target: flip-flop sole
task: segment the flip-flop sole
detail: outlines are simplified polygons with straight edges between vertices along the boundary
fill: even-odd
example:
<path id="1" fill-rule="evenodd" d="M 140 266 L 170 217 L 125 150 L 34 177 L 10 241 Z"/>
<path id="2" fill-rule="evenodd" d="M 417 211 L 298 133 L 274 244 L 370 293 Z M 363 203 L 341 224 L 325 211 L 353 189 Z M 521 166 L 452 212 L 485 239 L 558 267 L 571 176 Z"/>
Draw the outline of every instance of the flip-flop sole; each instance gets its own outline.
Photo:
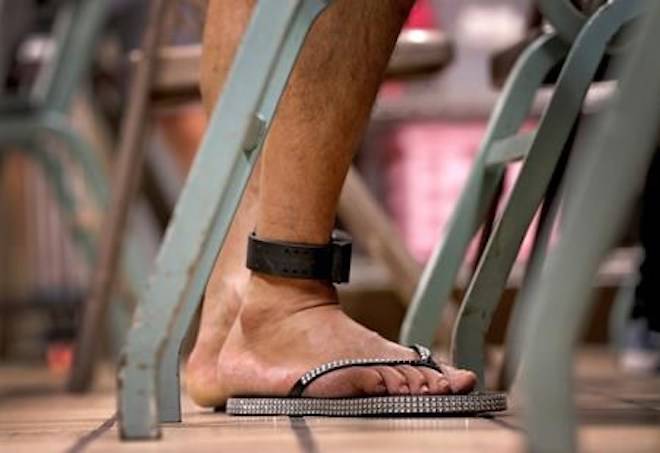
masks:
<path id="1" fill-rule="evenodd" d="M 475 415 L 490 412 L 503 411 L 507 409 L 506 393 L 476 392 L 468 395 L 440 395 L 394 396 L 344 398 L 307 398 L 265 397 L 235 397 L 228 400 L 226 407 L 226 414 L 255 416 L 266 415 L 307 416 L 353 417 L 431 416 L 466 415 Z"/>

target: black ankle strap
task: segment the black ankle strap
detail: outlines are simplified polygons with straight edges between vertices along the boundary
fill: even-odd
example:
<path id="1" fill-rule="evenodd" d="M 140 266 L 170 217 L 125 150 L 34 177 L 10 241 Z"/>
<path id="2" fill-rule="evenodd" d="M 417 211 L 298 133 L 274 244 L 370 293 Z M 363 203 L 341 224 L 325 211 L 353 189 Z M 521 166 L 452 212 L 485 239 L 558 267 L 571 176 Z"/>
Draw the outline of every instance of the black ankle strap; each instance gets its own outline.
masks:
<path id="1" fill-rule="evenodd" d="M 271 275 L 289 278 L 310 279 L 330 281 L 334 283 L 345 283 L 349 281 L 352 241 L 351 236 L 341 230 L 335 230 L 332 235 L 332 241 L 325 245 L 315 245 L 261 240 L 253 234 L 249 237 L 247 256 L 247 267 L 253 271 Z"/>

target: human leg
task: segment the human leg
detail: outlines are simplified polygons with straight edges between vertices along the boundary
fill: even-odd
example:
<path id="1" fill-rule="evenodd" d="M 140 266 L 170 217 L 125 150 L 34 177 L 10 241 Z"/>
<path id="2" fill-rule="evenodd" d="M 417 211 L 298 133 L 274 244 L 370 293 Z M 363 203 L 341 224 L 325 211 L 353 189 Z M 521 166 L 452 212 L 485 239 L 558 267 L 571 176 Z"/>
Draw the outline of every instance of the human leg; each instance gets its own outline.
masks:
<path id="1" fill-rule="evenodd" d="M 365 126 L 393 46 L 413 2 L 409 0 L 366 0 L 359 2 L 336 0 L 317 22 L 304 48 L 283 99 L 263 151 L 260 190 L 256 207 L 256 222 L 245 225 L 255 226 L 259 238 L 312 244 L 327 244 L 334 223 L 337 200 L 355 148 Z M 213 398 L 194 398 L 202 405 L 220 405 L 229 396 L 239 394 L 285 395 L 294 381 L 310 368 L 332 360 L 371 357 L 413 359 L 416 355 L 408 349 L 387 341 L 352 321 L 341 311 L 333 285 L 326 282 L 288 279 L 253 273 L 248 275 L 238 314 L 220 351 Z M 309 390 L 310 396 L 345 396 L 365 394 L 405 394 L 465 392 L 474 386 L 474 374 L 445 367 L 445 375 L 432 370 L 401 367 L 354 368 L 336 371 L 317 381 Z M 237 11 L 246 6 L 244 1 L 214 0 L 207 21 L 217 31 L 222 23 L 237 24 Z M 218 56 L 227 57 L 231 39 L 207 28 L 207 46 L 218 46 Z M 207 70 L 223 72 L 222 63 L 213 60 Z M 224 324 L 207 316 L 208 326 Z M 248 234 L 244 234 L 236 240 L 244 244 Z M 205 323 L 206 310 L 202 315 L 202 327 Z"/>

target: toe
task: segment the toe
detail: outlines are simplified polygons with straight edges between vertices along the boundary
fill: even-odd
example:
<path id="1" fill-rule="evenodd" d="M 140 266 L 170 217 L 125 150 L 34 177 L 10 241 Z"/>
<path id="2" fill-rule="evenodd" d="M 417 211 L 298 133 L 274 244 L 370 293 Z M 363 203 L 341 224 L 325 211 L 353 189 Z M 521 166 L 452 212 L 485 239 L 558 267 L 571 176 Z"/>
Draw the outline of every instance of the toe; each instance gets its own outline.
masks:
<path id="1" fill-rule="evenodd" d="M 459 369 L 443 364 L 441 367 L 445 376 L 448 380 L 453 393 L 460 394 L 468 393 L 476 387 L 477 381 L 476 375 L 473 371 Z"/>
<path id="2" fill-rule="evenodd" d="M 374 369 L 365 367 L 366 368 L 361 368 L 360 376 L 355 385 L 356 389 L 362 394 L 369 395 L 383 395 L 387 393 L 387 388 L 384 380 L 381 374 Z"/>
<path id="3" fill-rule="evenodd" d="M 394 395 L 405 394 L 410 394 L 410 388 L 406 376 L 399 370 L 395 367 L 383 366 L 374 368 L 382 377 L 387 389 L 388 394 Z"/>
<path id="4" fill-rule="evenodd" d="M 438 395 L 442 395 L 446 394 L 451 393 L 451 388 L 449 382 L 445 376 L 441 373 L 433 369 L 424 367 L 420 367 L 419 369 L 425 376 L 429 391 L 430 394 Z"/>
<path id="5" fill-rule="evenodd" d="M 408 365 L 402 365 L 396 367 L 406 378 L 411 394 L 416 395 L 429 393 L 429 388 L 426 377 L 418 368 Z"/>
<path id="6" fill-rule="evenodd" d="M 461 394 L 471 392 L 475 387 L 477 382 L 477 378 L 475 373 L 471 371 L 465 370 L 457 370 L 456 372 L 449 376 L 449 382 L 451 386 L 453 392 Z"/>

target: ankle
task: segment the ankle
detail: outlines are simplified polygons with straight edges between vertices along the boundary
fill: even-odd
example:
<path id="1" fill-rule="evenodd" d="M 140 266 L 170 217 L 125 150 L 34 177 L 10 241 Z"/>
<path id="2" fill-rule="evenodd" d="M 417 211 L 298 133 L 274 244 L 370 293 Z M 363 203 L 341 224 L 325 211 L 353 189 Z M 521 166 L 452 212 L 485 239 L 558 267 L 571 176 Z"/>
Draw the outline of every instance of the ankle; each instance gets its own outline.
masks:
<path id="1" fill-rule="evenodd" d="M 218 300 L 223 302 L 227 300 L 240 302 L 244 298 L 249 279 L 249 274 L 247 275 L 225 273 L 218 277 L 214 275 L 209 281 L 204 294 L 204 298 Z"/>
<path id="2" fill-rule="evenodd" d="M 321 306 L 334 305 L 338 304 L 336 291 L 332 283 L 315 280 L 292 279 L 277 277 L 256 273 L 252 273 L 247 285 L 245 296 L 239 317 L 244 332 L 252 332 L 292 316 L 296 313 Z"/>

